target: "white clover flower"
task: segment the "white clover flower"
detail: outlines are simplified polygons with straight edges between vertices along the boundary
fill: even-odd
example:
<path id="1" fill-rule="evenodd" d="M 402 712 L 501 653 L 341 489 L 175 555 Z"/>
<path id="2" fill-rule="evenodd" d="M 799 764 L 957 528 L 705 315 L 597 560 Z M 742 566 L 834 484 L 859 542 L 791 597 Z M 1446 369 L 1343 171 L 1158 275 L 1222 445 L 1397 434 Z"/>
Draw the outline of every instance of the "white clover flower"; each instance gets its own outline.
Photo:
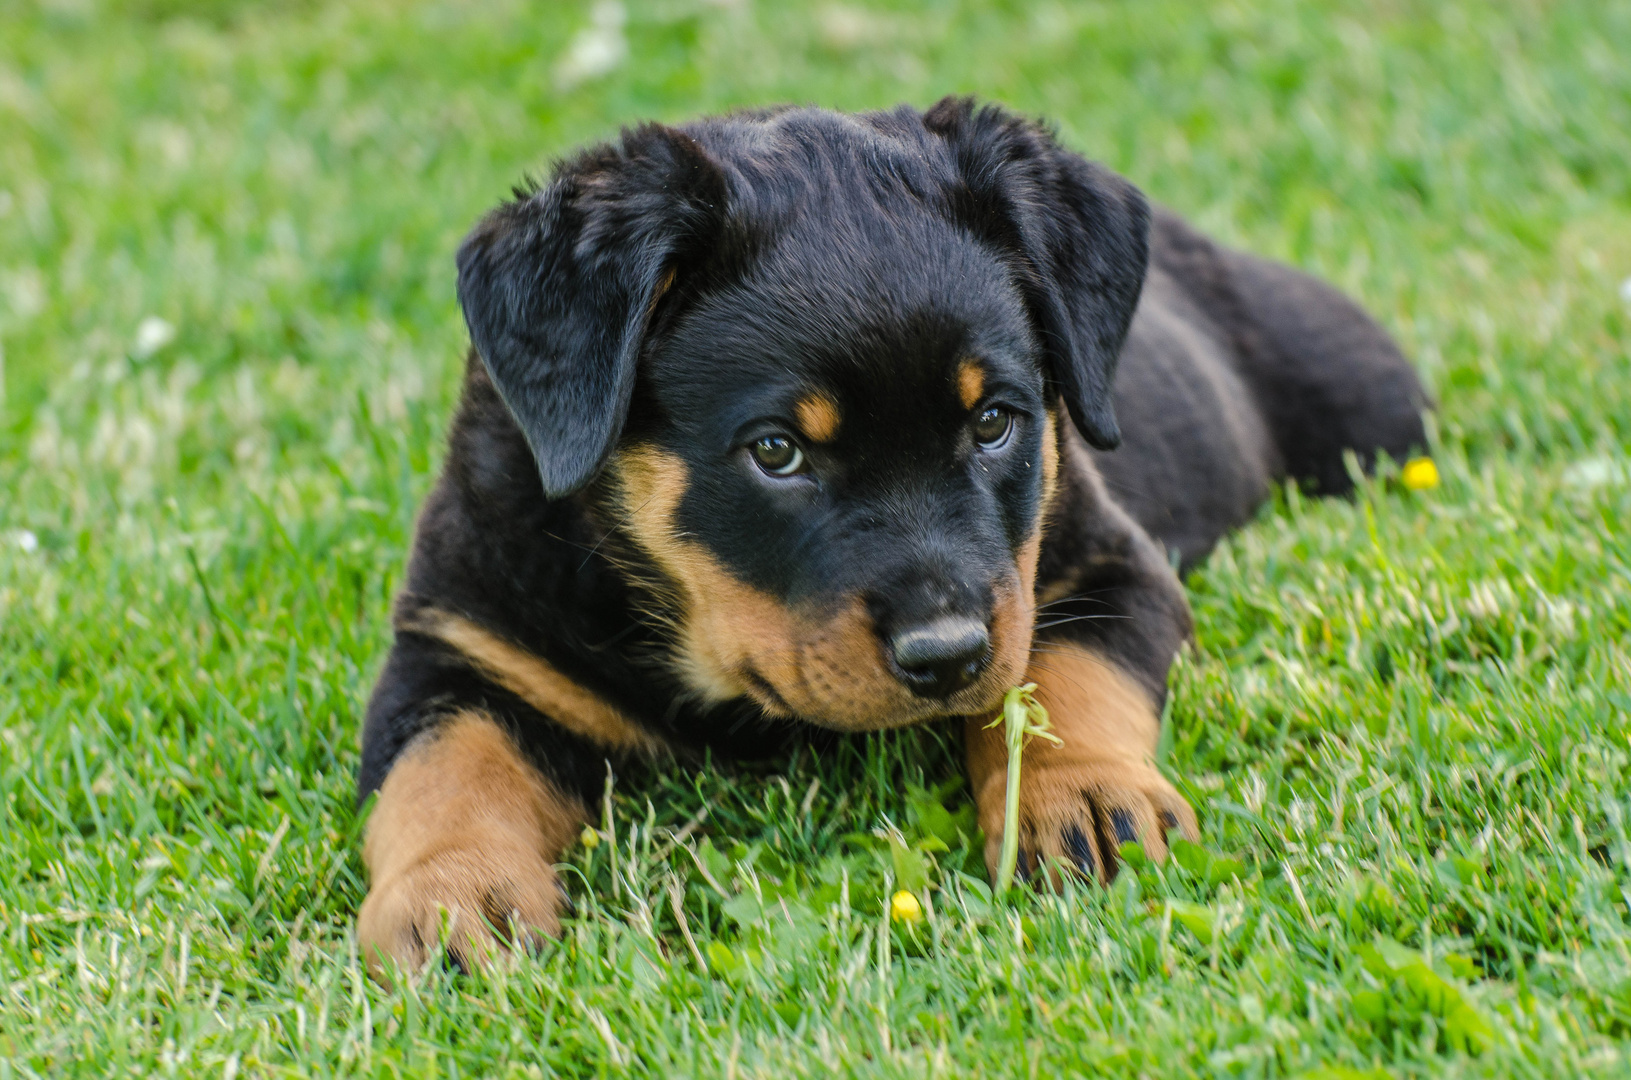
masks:
<path id="1" fill-rule="evenodd" d="M 169 344 L 175 339 L 177 331 L 173 324 L 160 317 L 151 315 L 144 318 L 137 327 L 132 353 L 138 359 L 147 359 Z"/>

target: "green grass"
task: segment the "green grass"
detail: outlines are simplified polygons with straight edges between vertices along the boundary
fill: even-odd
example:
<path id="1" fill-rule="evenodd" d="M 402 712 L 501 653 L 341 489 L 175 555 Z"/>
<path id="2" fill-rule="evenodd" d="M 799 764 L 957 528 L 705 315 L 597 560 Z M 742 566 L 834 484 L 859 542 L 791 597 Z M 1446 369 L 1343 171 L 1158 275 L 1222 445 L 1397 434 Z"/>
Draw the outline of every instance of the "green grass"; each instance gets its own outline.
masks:
<path id="1" fill-rule="evenodd" d="M 581 3 L 0 1 L 0 1075 L 697 1075 L 1548 1076 L 1631 1073 L 1631 647 L 1631 302 L 1631 7 L 1622 0 L 1369 0 L 836 6 L 655 0 L 629 4 L 627 63 L 575 88 L 557 84 L 556 63 L 591 16 Z M 463 230 L 525 172 L 625 121 L 789 99 L 853 108 L 933 100 L 945 91 L 973 91 L 1058 120 L 1066 138 L 1223 238 L 1320 272 L 1363 298 L 1399 336 L 1441 398 L 1438 491 L 1415 495 L 1380 485 L 1350 503 L 1280 498 L 1190 580 L 1200 640 L 1175 673 L 1165 764 L 1198 808 L 1206 845 L 1099 889 L 994 908 L 972 877 L 956 746 L 934 730 L 852 741 L 833 757 L 736 772 L 619 776 L 601 846 L 575 852 L 567 876 L 578 913 L 558 945 L 506 974 L 381 991 L 364 978 L 351 930 L 365 887 L 351 798 L 359 713 L 382 655 L 415 509 L 436 470 L 464 344 L 450 256 Z M 916 938 L 883 921 L 888 889 L 928 872 L 932 904 Z M 174 324 L 176 340 L 141 358 L 132 343 L 148 315 Z M 675 921 L 675 889 L 706 975 Z"/>

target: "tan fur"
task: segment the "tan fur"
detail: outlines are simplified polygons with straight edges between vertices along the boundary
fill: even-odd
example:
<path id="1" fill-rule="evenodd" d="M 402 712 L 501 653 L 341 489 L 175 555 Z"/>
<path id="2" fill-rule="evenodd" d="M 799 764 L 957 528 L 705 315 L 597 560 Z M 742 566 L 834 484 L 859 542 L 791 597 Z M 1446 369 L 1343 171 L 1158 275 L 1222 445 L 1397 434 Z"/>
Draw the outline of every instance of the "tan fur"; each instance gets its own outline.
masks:
<path id="1" fill-rule="evenodd" d="M 1058 481 L 1061 456 L 1059 443 L 1060 439 L 1060 419 L 1054 411 L 1045 413 L 1042 448 L 1043 462 L 1043 491 L 1041 521 L 1045 523 L 1058 491 Z M 1067 424 L 1071 423 L 1067 416 L 1063 422 Z"/>
<path id="2" fill-rule="evenodd" d="M 1088 508 L 1102 522 L 1100 529 L 1111 535 L 1136 535 L 1143 531 L 1108 491 L 1090 450 L 1061 404 L 1051 420 L 1054 437 L 1049 440 L 1053 458 L 1044 461 L 1046 502 L 1043 514 L 1045 529 L 1063 515 L 1081 514 Z M 1040 608 L 1091 589 L 1093 580 L 1102 568 L 1091 560 L 1082 560 L 1064 571 L 1063 575 L 1037 584 L 1037 603 Z M 1062 474 L 1075 489 L 1063 503 L 1056 501 Z"/>
<path id="3" fill-rule="evenodd" d="M 461 616 L 434 609 L 425 609 L 398 627 L 437 638 L 460 652 L 490 678 L 568 730 L 605 749 L 623 753 L 658 754 L 666 749 L 664 743 L 597 695 L 577 684 L 538 656 L 520 648 Z"/>
<path id="4" fill-rule="evenodd" d="M 647 306 L 646 315 L 648 320 L 662 298 L 673 285 L 676 275 L 676 269 L 670 265 L 664 272 L 653 292 L 652 297 Z"/>
<path id="5" fill-rule="evenodd" d="M 972 359 L 964 359 L 958 366 L 956 375 L 959 398 L 965 409 L 972 409 L 984 395 L 984 371 L 979 362 Z"/>
<path id="6" fill-rule="evenodd" d="M 832 441 L 836 437 L 841 418 L 837 405 L 829 395 L 817 392 L 804 397 L 795 406 L 796 420 L 802 434 L 812 442 L 823 443 Z"/>
<path id="7" fill-rule="evenodd" d="M 1093 850 L 1093 873 L 1107 878 L 1120 842 L 1115 819 L 1120 816 L 1153 859 L 1163 860 L 1167 852 L 1166 829 L 1175 825 L 1191 840 L 1198 836 L 1194 811 L 1152 764 L 1159 734 L 1159 719 L 1149 696 L 1111 662 L 1079 646 L 1051 645 L 1036 655 L 1026 679 L 1038 683 L 1037 700 L 1048 709 L 1054 733 L 1063 741 L 1059 747 L 1039 738 L 1028 742 L 1022 760 L 1020 847 L 1046 864 L 1048 881 L 1057 884 L 1061 858 L 1073 872 L 1081 872 L 1063 840 L 1067 829 L 1079 827 Z M 985 728 L 992 718 L 989 714 L 966 721 L 968 771 L 986 844 L 987 865 L 995 878 L 1005 816 L 1007 752 L 1003 727 Z"/>
<path id="8" fill-rule="evenodd" d="M 992 659 L 981 683 L 996 681 L 995 696 L 999 698 L 1020 678 L 1030 654 L 1035 617 L 1034 591 L 1036 571 L 1043 536 L 1039 527 L 1022 546 L 1016 560 L 1018 579 L 999 589 L 995 599 L 990 630 Z"/>
<path id="9" fill-rule="evenodd" d="M 672 519 L 687 486 L 686 467 L 678 458 L 648 445 L 621 450 L 615 467 L 621 485 L 626 528 L 670 581 L 679 613 L 674 659 L 684 681 L 705 700 L 720 701 L 747 695 L 772 715 L 794 715 L 838 730 L 875 730 L 908 725 L 939 715 L 964 715 L 996 707 L 1004 691 L 1024 670 L 1034 618 L 1033 588 L 1040 532 L 1022 547 L 1015 576 L 999 589 L 993 628 L 993 660 L 982 679 L 939 706 L 909 693 L 890 672 L 864 604 L 858 597 L 828 610 L 794 610 L 734 577 L 699 543 L 679 536 Z"/>
<path id="10" fill-rule="evenodd" d="M 518 937 L 558 934 L 560 888 L 552 866 L 587 817 L 584 806 L 543 779 L 490 717 L 467 711 L 442 723 L 409 746 L 388 773 L 370 817 L 363 855 L 373 884 L 358 916 L 358 941 L 372 975 L 386 982 L 388 961 L 409 972 L 422 966 L 445 936 L 447 951 L 466 968 L 486 965 L 495 949 Z"/>

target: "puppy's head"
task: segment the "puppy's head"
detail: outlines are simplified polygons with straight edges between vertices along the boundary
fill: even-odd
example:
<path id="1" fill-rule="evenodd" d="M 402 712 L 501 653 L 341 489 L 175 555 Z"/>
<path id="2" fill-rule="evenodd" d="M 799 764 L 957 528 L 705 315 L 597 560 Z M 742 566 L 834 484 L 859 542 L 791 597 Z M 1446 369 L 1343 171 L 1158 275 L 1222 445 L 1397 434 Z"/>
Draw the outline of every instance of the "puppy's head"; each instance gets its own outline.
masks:
<path id="1" fill-rule="evenodd" d="M 706 120 L 678 130 L 650 124 L 561 165 L 550 185 L 492 213 L 459 251 L 459 293 L 476 347 L 536 455 L 546 496 L 560 499 L 592 484 L 666 591 L 676 627 L 672 658 L 685 683 L 710 701 L 750 696 L 767 712 L 854 731 L 990 710 L 1027 666 L 1041 523 L 1058 462 L 1056 418 L 1065 412 L 1092 445 L 1113 447 L 1118 437 L 1109 397 L 1115 359 L 1140 292 L 1146 257 L 1147 207 L 1131 185 L 1062 149 L 1044 129 L 993 108 L 948 98 L 925 114 L 906 109 L 857 117 L 805 109 Z"/>

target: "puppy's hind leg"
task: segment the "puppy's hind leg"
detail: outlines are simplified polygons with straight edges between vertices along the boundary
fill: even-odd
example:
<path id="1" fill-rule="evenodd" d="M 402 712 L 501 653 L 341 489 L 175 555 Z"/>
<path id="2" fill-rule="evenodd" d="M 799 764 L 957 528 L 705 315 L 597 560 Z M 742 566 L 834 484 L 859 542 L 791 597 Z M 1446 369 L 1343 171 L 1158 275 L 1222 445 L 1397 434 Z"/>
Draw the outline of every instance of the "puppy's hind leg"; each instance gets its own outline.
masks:
<path id="1" fill-rule="evenodd" d="M 1381 452 L 1402 463 L 1409 455 L 1427 449 L 1423 415 L 1431 405 L 1418 376 L 1392 339 L 1359 305 L 1326 283 L 1285 266 L 1245 254 L 1225 252 L 1236 288 L 1258 330 L 1261 352 L 1243 359 L 1258 400 L 1280 445 L 1288 473 L 1324 495 L 1345 494 L 1353 485 L 1343 454 L 1351 450 L 1366 470 Z"/>
<path id="2" fill-rule="evenodd" d="M 1236 362 L 1270 428 L 1284 460 L 1286 472 L 1320 495 L 1344 494 L 1353 488 L 1344 457 L 1351 450 L 1367 470 L 1380 451 L 1399 461 L 1427 447 L 1423 416 L 1433 405 L 1418 376 L 1391 336 L 1358 303 L 1327 283 L 1288 266 L 1217 245 L 1165 211 L 1155 218 L 1152 257 L 1179 280 L 1232 337 Z"/>

